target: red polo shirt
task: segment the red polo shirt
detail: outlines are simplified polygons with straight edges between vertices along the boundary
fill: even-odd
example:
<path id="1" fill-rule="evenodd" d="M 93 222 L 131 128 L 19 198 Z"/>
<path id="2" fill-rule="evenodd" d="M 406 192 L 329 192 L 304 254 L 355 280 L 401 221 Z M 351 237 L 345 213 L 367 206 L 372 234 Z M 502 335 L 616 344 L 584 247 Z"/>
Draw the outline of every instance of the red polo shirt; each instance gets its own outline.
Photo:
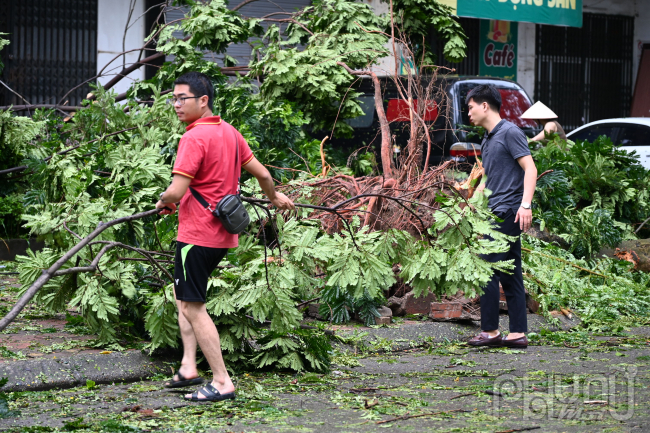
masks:
<path id="1" fill-rule="evenodd" d="M 188 126 L 179 143 L 177 156 L 172 173 L 192 178 L 190 185 L 214 208 L 225 195 L 236 193 L 238 179 L 241 172 L 241 167 L 251 161 L 254 156 L 243 136 L 232 126 L 217 116 L 199 119 Z M 233 248 L 238 246 L 238 236 L 227 232 L 218 218 L 214 217 L 210 211 L 204 209 L 188 189 L 180 202 L 179 217 L 178 241 L 200 246 L 215 248 Z M 239 146 L 239 164 L 235 167 L 237 141 Z"/>

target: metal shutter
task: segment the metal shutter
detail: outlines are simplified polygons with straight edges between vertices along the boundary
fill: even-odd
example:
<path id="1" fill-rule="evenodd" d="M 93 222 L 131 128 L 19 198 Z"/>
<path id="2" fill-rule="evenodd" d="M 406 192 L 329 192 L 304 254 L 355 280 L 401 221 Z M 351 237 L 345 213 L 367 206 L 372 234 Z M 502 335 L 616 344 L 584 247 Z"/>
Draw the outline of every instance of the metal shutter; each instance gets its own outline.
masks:
<path id="1" fill-rule="evenodd" d="M 434 48 L 437 60 L 437 65 L 449 68 L 455 68 L 454 74 L 463 75 L 479 75 L 480 45 L 480 19 L 460 17 L 457 20 L 461 25 L 468 38 L 466 42 L 467 46 L 466 56 L 460 63 L 453 63 L 446 60 L 443 53 L 445 43 L 432 26 L 429 33 L 431 44 Z M 441 73 L 450 73 L 449 71 L 441 70 Z"/>
<path id="2" fill-rule="evenodd" d="M 307 6 L 311 5 L 311 0 L 258 0 L 244 6 L 239 11 L 243 16 L 259 18 L 274 13 L 285 12 L 292 13 Z M 238 66 L 243 66 L 248 65 L 251 57 L 251 46 L 245 42 L 241 44 L 233 44 L 228 48 L 227 53 L 238 61 Z M 188 9 L 184 7 L 173 7 L 166 10 L 166 23 L 183 18 Z M 222 55 L 216 55 L 212 53 L 206 53 L 205 58 L 212 61 L 222 64 Z M 173 35 L 179 38 L 185 37 L 181 32 L 178 32 Z M 236 0 L 229 7 L 235 7 L 241 2 Z M 168 56 L 166 60 L 170 61 L 173 60 L 173 56 Z M 287 16 L 277 15 L 276 18 L 282 18 Z M 261 23 L 266 28 L 268 23 Z"/>
<path id="3" fill-rule="evenodd" d="M 586 123 L 603 119 L 629 116 L 632 91 L 632 75 L 634 32 L 634 17 L 584 13 L 583 28 L 537 25 L 535 100 L 541 101 L 557 113 L 564 130 L 568 132 Z"/>
<path id="4" fill-rule="evenodd" d="M 32 104 L 56 104 L 68 91 L 96 74 L 97 70 L 97 0 L 78 0 L 74 1 L 54 0 L 14 0 L 3 3 L 1 10 L 0 31 L 8 33 L 7 38 L 12 42 L 2 50 L 2 59 L 5 67 L 0 78 L 10 87 Z M 0 106 L 9 105 L 23 105 L 27 103 L 3 86 L 0 89 Z M 89 84 L 84 84 L 74 91 L 66 98 L 69 106 L 78 106 L 90 90 Z"/>

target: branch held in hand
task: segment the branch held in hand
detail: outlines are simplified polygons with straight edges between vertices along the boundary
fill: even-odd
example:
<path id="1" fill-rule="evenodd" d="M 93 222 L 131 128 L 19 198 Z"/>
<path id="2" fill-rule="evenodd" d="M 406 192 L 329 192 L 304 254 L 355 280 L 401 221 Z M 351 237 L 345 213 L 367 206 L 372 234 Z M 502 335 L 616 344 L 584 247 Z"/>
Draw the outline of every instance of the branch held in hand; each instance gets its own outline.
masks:
<path id="1" fill-rule="evenodd" d="M 104 223 L 100 223 L 94 231 L 77 244 L 48 269 L 43 271 L 42 275 L 37 279 L 21 297 L 16 304 L 7 315 L 0 320 L 0 331 L 5 329 L 20 313 L 23 309 L 41 288 L 52 278 L 57 275 L 60 268 L 106 229 L 115 225 L 136 220 L 157 214 L 162 210 L 154 209 L 148 211 L 120 218 Z M 99 260 L 100 255 L 99 253 L 94 262 Z M 106 246 L 102 251 L 109 248 Z"/>

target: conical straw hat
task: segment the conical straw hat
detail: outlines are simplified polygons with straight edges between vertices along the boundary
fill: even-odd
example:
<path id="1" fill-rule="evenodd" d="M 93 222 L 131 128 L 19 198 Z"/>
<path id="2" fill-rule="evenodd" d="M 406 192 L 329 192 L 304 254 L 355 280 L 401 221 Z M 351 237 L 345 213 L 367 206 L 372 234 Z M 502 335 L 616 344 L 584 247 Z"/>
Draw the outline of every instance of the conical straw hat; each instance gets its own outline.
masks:
<path id="1" fill-rule="evenodd" d="M 554 119 L 559 117 L 545 105 L 539 101 L 533 105 L 525 112 L 519 118 L 526 119 L 531 119 L 535 120 L 540 119 Z"/>

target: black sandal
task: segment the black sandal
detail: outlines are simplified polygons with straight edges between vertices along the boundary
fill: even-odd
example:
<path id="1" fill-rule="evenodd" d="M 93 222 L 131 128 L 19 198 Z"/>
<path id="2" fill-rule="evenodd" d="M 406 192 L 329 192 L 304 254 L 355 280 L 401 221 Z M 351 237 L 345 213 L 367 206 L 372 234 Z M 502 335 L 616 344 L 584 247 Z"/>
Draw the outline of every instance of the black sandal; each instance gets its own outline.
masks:
<path id="1" fill-rule="evenodd" d="M 173 379 L 169 382 L 165 384 L 165 388 L 180 388 L 203 383 L 204 379 L 199 377 L 191 379 L 187 379 L 181 374 L 180 370 L 176 373 L 179 379 L 177 381 Z"/>
<path id="2" fill-rule="evenodd" d="M 225 400 L 230 399 L 235 399 L 235 393 L 233 392 L 222 394 L 209 382 L 206 386 L 197 391 L 192 394 L 191 398 L 184 397 L 185 400 L 189 401 L 198 402 L 205 401 L 216 402 Z M 204 398 L 199 398 L 199 392 L 203 393 Z"/>

